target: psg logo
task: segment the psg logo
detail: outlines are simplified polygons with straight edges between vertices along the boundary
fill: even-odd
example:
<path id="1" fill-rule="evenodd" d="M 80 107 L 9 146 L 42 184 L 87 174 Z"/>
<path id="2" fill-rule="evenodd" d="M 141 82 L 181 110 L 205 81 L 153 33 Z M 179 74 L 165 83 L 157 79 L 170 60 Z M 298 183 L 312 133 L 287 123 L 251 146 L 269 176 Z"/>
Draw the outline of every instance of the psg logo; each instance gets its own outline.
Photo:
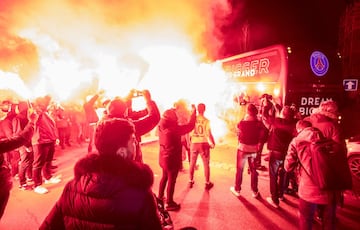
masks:
<path id="1" fill-rule="evenodd" d="M 318 51 L 315 51 L 311 54 L 310 59 L 310 65 L 313 72 L 316 76 L 324 76 L 327 72 L 329 68 L 329 62 L 327 58 L 322 52 Z"/>

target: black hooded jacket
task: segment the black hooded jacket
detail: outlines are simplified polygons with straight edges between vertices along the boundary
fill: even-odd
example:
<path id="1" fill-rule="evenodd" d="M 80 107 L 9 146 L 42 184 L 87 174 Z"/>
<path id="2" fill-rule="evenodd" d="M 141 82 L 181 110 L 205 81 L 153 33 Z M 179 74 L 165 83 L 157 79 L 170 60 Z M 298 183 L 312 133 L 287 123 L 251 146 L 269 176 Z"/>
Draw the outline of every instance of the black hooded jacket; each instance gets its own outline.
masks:
<path id="1" fill-rule="evenodd" d="M 182 157 L 181 153 L 182 149 L 181 136 L 186 134 L 193 130 L 195 125 L 196 117 L 196 111 L 193 111 L 187 124 L 178 125 L 178 121 L 173 109 L 170 109 L 169 112 L 174 114 L 171 116 L 163 116 L 160 121 L 158 126 L 159 130 L 159 162 L 160 166 L 164 169 L 171 170 L 180 170 L 182 161 Z M 166 110 L 164 114 L 166 114 Z"/>
<path id="2" fill-rule="evenodd" d="M 153 181 L 153 173 L 147 165 L 138 162 L 127 160 L 115 155 L 97 155 L 93 154 L 86 157 L 77 162 L 74 169 L 75 176 L 74 179 L 67 183 L 60 198 L 42 224 L 40 229 L 161 229 L 161 226 L 154 197 L 151 188 Z"/>

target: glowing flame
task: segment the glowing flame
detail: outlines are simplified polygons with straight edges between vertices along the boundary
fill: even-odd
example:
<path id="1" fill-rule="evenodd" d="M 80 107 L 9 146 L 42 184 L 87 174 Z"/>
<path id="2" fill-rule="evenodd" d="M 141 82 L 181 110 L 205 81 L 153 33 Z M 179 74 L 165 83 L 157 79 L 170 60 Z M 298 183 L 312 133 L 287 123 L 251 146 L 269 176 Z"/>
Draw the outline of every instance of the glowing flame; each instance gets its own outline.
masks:
<path id="1" fill-rule="evenodd" d="M 266 85 L 261 82 L 259 82 L 258 84 L 257 82 L 256 89 L 260 92 L 265 92 L 266 88 Z"/>
<path id="2" fill-rule="evenodd" d="M 16 85 L 28 88 L 21 93 L 29 92 L 24 97 L 30 98 L 49 94 L 57 101 L 75 100 L 101 89 L 105 90 L 107 97 L 124 96 L 133 88 L 149 90 L 161 109 L 171 107 L 176 100 L 183 98 L 194 104 L 202 102 L 207 104 L 207 115 L 214 120 L 214 128 L 222 128 L 215 111 L 220 108 L 218 102 L 227 86 L 220 68 L 202 62 L 210 52 L 216 55 L 216 50 L 221 44 L 213 33 L 218 27 L 213 20 L 214 16 L 223 18 L 230 10 L 227 1 L 194 0 L 189 2 L 160 0 L 155 3 L 151 0 L 129 1 L 112 1 L 110 6 L 107 1 L 81 1 L 59 0 L 18 1 L 3 0 L 0 10 L 4 16 L 4 20 L 0 22 L 6 32 L 27 41 L 36 47 L 36 54 L 38 58 L 39 70 L 34 79 L 27 85 L 17 82 Z M 4 78 L 5 85 L 10 85 L 9 81 Z"/>
<path id="3" fill-rule="evenodd" d="M 0 87 L 1 99 L 4 100 L 16 101 L 28 98 L 31 98 L 32 96 L 31 92 L 18 75 L 11 73 L 6 73 L 0 70 Z"/>

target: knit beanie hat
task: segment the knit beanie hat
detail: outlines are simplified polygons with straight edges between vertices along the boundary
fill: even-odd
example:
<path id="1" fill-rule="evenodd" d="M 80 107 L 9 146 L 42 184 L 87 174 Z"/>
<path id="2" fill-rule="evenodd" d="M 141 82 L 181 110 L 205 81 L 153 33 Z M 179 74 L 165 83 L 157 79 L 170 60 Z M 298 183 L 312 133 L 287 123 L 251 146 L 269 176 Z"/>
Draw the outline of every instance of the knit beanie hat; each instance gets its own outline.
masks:
<path id="1" fill-rule="evenodd" d="M 127 147 L 129 141 L 131 137 L 135 132 L 135 128 L 132 122 L 125 119 L 119 118 L 110 118 L 112 119 L 107 119 L 98 123 L 95 134 L 95 145 L 99 153 L 102 154 L 115 155 L 117 151 L 120 147 Z"/>
<path id="2" fill-rule="evenodd" d="M 318 108 L 314 109 L 312 113 L 314 114 L 315 113 L 322 114 L 333 119 L 338 119 L 338 107 L 335 101 L 330 100 L 326 100 L 321 102 Z"/>
<path id="3" fill-rule="evenodd" d="M 110 118 L 111 117 L 123 118 L 125 117 L 125 113 L 127 109 L 127 105 L 125 101 L 122 99 L 118 97 L 117 97 L 113 99 L 108 103 L 107 111 Z"/>
<path id="4" fill-rule="evenodd" d="M 256 116 L 258 114 L 258 110 L 254 104 L 248 104 L 247 109 L 247 114 L 251 116 Z"/>

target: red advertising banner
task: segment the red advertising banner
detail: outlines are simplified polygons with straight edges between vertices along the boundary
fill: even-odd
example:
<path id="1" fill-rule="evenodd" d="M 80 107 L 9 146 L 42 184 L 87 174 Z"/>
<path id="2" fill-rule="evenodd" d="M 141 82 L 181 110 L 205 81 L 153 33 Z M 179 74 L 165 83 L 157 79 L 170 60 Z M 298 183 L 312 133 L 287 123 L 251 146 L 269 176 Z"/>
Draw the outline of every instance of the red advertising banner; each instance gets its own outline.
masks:
<path id="1" fill-rule="evenodd" d="M 283 81 L 287 73 L 286 57 L 286 53 L 285 48 L 281 45 L 277 45 L 241 54 L 224 59 L 220 61 L 225 72 L 228 78 L 235 81 L 246 82 L 274 82 Z"/>

